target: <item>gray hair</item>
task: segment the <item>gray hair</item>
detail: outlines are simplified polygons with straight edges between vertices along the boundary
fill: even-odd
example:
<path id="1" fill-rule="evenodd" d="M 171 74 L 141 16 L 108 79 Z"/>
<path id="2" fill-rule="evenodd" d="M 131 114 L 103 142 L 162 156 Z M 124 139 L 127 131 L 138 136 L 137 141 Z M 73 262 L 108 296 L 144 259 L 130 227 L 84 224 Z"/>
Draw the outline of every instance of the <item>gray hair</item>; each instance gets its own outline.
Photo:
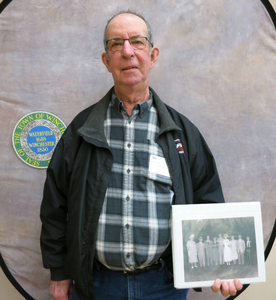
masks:
<path id="1" fill-rule="evenodd" d="M 110 22 L 117 16 L 123 14 L 131 14 L 136 16 L 142 19 L 145 23 L 147 27 L 147 37 L 150 43 L 150 49 L 154 43 L 153 42 L 153 35 L 152 30 L 150 25 L 142 15 L 133 11 L 129 10 L 123 10 L 125 11 L 120 11 L 120 12 L 112 16 L 107 22 L 104 32 L 104 38 L 103 40 L 104 44 L 104 48 L 107 53 L 107 48 L 106 44 L 107 38 L 107 28 Z"/>

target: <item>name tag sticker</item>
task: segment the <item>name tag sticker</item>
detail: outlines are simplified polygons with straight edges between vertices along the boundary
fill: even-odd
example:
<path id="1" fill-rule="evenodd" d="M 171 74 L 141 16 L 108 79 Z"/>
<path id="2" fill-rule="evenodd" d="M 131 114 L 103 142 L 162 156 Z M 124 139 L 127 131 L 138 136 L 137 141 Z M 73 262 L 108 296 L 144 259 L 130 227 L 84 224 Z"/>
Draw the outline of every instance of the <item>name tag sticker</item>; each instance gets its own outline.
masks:
<path id="1" fill-rule="evenodd" d="M 170 177 L 170 176 L 167 164 L 166 163 L 165 158 L 158 156 L 154 155 L 150 155 L 149 170 L 149 172 L 155 173 L 161 175 L 168 177 Z"/>

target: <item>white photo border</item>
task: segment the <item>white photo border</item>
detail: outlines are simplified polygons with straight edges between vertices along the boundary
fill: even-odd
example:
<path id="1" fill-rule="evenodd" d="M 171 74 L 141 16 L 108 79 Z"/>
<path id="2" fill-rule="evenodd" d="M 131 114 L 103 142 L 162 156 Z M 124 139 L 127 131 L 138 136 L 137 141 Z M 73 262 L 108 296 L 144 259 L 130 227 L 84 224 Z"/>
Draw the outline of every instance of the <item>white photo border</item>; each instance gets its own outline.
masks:
<path id="1" fill-rule="evenodd" d="M 174 284 L 175 288 L 185 288 L 208 287 L 214 285 L 214 280 L 185 281 L 185 265 L 183 240 L 182 221 L 189 220 L 198 220 L 221 219 L 236 218 L 253 217 L 254 219 L 257 258 L 258 277 L 252 277 L 240 278 L 241 284 L 247 284 L 257 282 L 262 282 L 266 281 L 265 270 L 264 249 L 261 210 L 261 202 L 240 202 L 238 203 L 201 204 L 187 205 L 172 205 L 172 224 L 171 228 L 173 257 L 174 279 Z M 220 278 L 222 280 L 231 281 L 235 278 Z"/>

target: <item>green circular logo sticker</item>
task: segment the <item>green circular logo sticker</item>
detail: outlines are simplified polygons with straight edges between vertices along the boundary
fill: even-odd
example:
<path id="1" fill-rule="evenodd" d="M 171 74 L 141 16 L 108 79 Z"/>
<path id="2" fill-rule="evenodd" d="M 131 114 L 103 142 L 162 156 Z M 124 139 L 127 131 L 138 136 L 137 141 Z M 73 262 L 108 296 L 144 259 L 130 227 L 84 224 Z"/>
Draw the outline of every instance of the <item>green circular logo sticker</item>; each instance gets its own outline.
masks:
<path id="1" fill-rule="evenodd" d="M 22 161 L 30 166 L 37 168 L 47 168 L 49 164 L 54 150 L 57 143 L 66 129 L 66 125 L 56 116 L 47 112 L 38 111 L 26 115 L 19 120 L 14 129 L 12 139 L 13 146 L 16 153 Z"/>

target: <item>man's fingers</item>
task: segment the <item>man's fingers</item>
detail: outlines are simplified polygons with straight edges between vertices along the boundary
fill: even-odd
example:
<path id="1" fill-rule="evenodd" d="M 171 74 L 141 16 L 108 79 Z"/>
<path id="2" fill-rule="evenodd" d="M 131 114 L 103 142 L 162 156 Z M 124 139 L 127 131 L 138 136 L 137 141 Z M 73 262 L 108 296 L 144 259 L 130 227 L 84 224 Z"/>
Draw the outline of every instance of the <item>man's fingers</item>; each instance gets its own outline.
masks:
<path id="1" fill-rule="evenodd" d="M 240 291 L 243 287 L 243 286 L 240 281 L 239 279 L 234 279 L 234 284 L 237 291 Z"/>
<path id="2" fill-rule="evenodd" d="M 229 293 L 231 296 L 235 296 L 237 292 L 236 288 L 233 282 L 229 282 Z"/>
<path id="3" fill-rule="evenodd" d="M 224 281 L 223 281 L 221 285 L 221 294 L 225 297 L 227 297 L 229 294 L 229 286 L 228 282 Z"/>
<path id="4" fill-rule="evenodd" d="M 234 280 L 229 282 L 225 281 L 220 282 L 222 281 L 220 279 L 216 279 L 212 287 L 212 291 L 216 293 L 220 290 L 222 295 L 225 297 L 228 297 L 229 295 L 234 296 L 236 295 L 237 291 L 241 290 L 243 287 L 239 279 L 234 279 Z"/>
<path id="5" fill-rule="evenodd" d="M 222 280 L 219 279 L 215 280 L 215 281 L 212 287 L 213 292 L 217 293 L 220 289 L 221 285 L 221 281 Z"/>

